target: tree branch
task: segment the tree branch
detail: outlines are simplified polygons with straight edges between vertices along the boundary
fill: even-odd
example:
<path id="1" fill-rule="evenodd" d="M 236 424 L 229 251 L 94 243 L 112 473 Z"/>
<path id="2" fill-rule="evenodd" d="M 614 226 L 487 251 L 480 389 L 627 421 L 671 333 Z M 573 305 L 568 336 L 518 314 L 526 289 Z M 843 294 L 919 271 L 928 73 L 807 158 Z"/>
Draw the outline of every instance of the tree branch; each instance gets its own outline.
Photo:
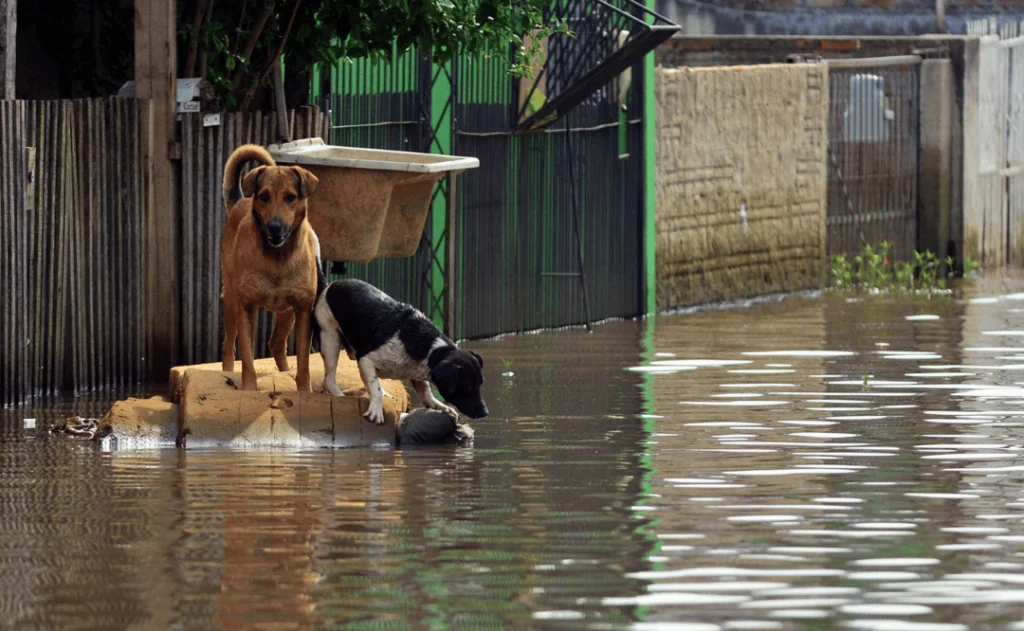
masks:
<path id="1" fill-rule="evenodd" d="M 210 5 L 213 0 L 197 0 L 194 13 L 191 31 L 189 35 L 189 47 L 184 68 L 184 77 L 191 77 L 195 76 L 197 58 L 200 40 L 199 35 Z"/>
<path id="2" fill-rule="evenodd" d="M 270 73 L 277 64 L 283 53 L 283 51 L 289 37 L 297 12 L 302 0 L 296 0 L 291 14 L 285 30 L 278 47 L 265 70 L 260 75 L 249 87 L 239 106 L 239 111 L 246 111 L 260 85 L 266 81 Z"/>
<path id="3" fill-rule="evenodd" d="M 251 66 L 251 56 L 267 23 L 272 16 L 276 5 L 276 0 L 269 0 L 265 5 L 263 13 L 258 18 L 253 31 L 242 52 L 241 55 L 247 61 L 249 66 Z M 232 92 L 236 91 L 241 84 L 244 76 L 242 68 L 239 68 L 232 80 Z"/>
<path id="4" fill-rule="evenodd" d="M 275 60 L 271 75 L 275 99 L 275 108 L 277 113 L 278 131 L 278 135 L 279 139 L 285 142 L 292 142 L 292 137 L 288 117 L 282 74 L 282 57 L 278 56 Z"/>
<path id="5" fill-rule="evenodd" d="M 248 0 L 243 0 L 240 15 L 235 30 L 235 37 L 231 47 L 231 53 L 233 54 L 237 52 L 240 43 L 241 31 L 241 26 L 244 22 L 248 4 Z"/>

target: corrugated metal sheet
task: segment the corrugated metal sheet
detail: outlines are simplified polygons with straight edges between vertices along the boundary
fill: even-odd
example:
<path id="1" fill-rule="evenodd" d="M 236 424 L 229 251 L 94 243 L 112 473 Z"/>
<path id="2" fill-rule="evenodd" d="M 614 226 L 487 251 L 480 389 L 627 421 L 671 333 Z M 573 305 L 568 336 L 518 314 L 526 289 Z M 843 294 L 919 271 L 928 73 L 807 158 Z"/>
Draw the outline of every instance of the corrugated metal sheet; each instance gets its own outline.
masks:
<path id="1" fill-rule="evenodd" d="M 78 101 L 4 102 L 0 154 L 6 156 L 0 172 L 4 172 L 3 221 L 6 243 L 3 268 L 5 308 L 3 402 L 10 405 L 32 395 L 48 395 L 63 391 L 79 392 L 137 383 L 144 375 L 144 214 L 141 140 L 142 136 L 141 103 L 132 100 L 99 99 Z M 26 164 L 26 147 L 34 148 L 35 164 Z M 25 189 L 27 171 L 35 172 L 35 181 Z"/>
<path id="2" fill-rule="evenodd" d="M 204 125 L 204 114 L 183 114 L 181 130 L 182 158 L 181 172 L 182 246 L 180 274 L 182 286 L 181 317 L 181 361 L 187 364 L 219 361 L 223 332 L 223 308 L 221 299 L 220 242 L 227 216 L 221 194 L 223 169 L 228 157 L 238 146 L 249 143 L 267 145 L 279 142 L 276 113 L 221 113 L 219 125 Z M 327 121 L 318 108 L 305 108 L 288 114 L 293 138 L 328 137 Z M 273 326 L 273 315 L 262 311 L 259 315 L 256 342 L 256 358 L 269 356 L 267 345 Z"/>
<path id="3" fill-rule="evenodd" d="M 29 217 L 28 208 L 25 127 L 26 103 L 17 101 L 0 101 L 0 227 L 0 309 L 3 315 L 0 320 L 0 405 L 10 405 L 25 399 L 30 389 L 28 353 L 26 343 L 28 339 L 28 254 L 27 241 Z"/>

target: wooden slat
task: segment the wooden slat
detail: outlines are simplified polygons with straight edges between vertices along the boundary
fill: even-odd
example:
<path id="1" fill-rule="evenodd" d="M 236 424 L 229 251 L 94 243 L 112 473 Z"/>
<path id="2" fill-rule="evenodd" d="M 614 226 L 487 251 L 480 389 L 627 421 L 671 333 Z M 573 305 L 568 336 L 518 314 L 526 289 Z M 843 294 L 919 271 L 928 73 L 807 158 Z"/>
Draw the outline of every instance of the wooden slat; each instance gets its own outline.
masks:
<path id="1" fill-rule="evenodd" d="M 7 315 L 0 324 L 0 369 L 3 373 L 0 377 L 0 405 L 10 405 L 22 397 L 19 379 L 23 367 L 19 355 L 20 344 L 18 326 L 23 320 L 14 316 L 20 296 L 20 286 L 15 275 L 19 266 L 19 216 L 23 210 L 23 205 L 19 204 L 20 178 L 18 174 L 19 162 L 17 155 L 23 145 L 22 130 L 19 126 L 18 103 L 0 101 L 0 224 L 6 227 L 0 235 L 0 275 L 6 281 L 0 284 L 0 308 Z"/>
<path id="2" fill-rule="evenodd" d="M 12 229 L 0 233 L 0 273 L 6 281 L 0 285 L 0 308 L 16 317 L 4 318 L 0 328 L 0 359 L 4 364 L 0 380 L 0 404 L 17 404 L 33 393 L 48 395 L 68 388 L 77 393 L 108 386 L 136 383 L 142 375 L 144 312 L 143 216 L 139 103 L 132 101 L 98 99 L 89 101 L 7 102 L 0 104 L 0 220 Z M 36 183 L 27 183 L 28 147 L 34 147 Z"/>
<path id="3" fill-rule="evenodd" d="M 182 180 L 181 203 L 183 223 L 181 268 L 183 317 L 182 322 L 183 362 L 206 362 L 219 360 L 223 331 L 220 268 L 220 241 L 226 218 L 220 187 L 225 162 L 235 148 L 245 143 L 268 144 L 277 142 L 277 118 L 274 114 L 250 113 L 222 113 L 220 126 L 203 127 L 201 114 L 182 115 Z M 304 138 L 309 132 L 326 128 L 326 118 L 314 107 L 288 113 L 295 136 Z M 257 321 L 256 356 L 268 356 L 267 343 L 272 330 L 273 319 L 269 314 L 261 314 Z"/>
<path id="4" fill-rule="evenodd" d="M 15 98 L 16 56 L 16 32 L 17 14 L 16 10 L 17 0 L 0 0 L 0 44 L 4 44 L 0 48 L 0 100 L 10 100 Z"/>

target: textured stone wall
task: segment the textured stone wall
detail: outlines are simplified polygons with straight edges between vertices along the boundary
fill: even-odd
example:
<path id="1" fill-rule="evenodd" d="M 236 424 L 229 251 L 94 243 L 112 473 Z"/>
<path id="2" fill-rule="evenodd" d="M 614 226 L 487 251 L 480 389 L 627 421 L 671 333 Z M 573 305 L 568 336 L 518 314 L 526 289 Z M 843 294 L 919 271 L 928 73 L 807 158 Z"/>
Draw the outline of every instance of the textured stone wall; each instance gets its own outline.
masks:
<path id="1" fill-rule="evenodd" d="M 821 286 L 824 276 L 826 177 L 827 70 L 821 65 L 766 65 L 717 68 L 657 69 L 657 301 L 660 310 Z"/>

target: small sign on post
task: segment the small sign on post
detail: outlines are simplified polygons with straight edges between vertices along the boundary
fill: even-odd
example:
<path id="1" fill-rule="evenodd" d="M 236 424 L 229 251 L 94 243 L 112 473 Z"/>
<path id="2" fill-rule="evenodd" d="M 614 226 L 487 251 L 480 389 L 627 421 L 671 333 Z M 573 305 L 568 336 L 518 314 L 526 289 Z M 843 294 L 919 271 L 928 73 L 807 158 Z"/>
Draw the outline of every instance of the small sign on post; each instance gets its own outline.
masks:
<path id="1" fill-rule="evenodd" d="M 201 111 L 201 105 L 199 101 L 200 95 L 200 86 L 201 78 L 187 78 L 183 79 L 177 79 L 176 92 L 176 97 L 177 113 L 197 113 Z"/>
<path id="2" fill-rule="evenodd" d="M 26 198 L 26 209 L 30 212 L 35 210 L 35 200 L 36 160 L 36 147 L 25 147 L 26 171 L 26 180 L 27 184 L 25 192 Z"/>

